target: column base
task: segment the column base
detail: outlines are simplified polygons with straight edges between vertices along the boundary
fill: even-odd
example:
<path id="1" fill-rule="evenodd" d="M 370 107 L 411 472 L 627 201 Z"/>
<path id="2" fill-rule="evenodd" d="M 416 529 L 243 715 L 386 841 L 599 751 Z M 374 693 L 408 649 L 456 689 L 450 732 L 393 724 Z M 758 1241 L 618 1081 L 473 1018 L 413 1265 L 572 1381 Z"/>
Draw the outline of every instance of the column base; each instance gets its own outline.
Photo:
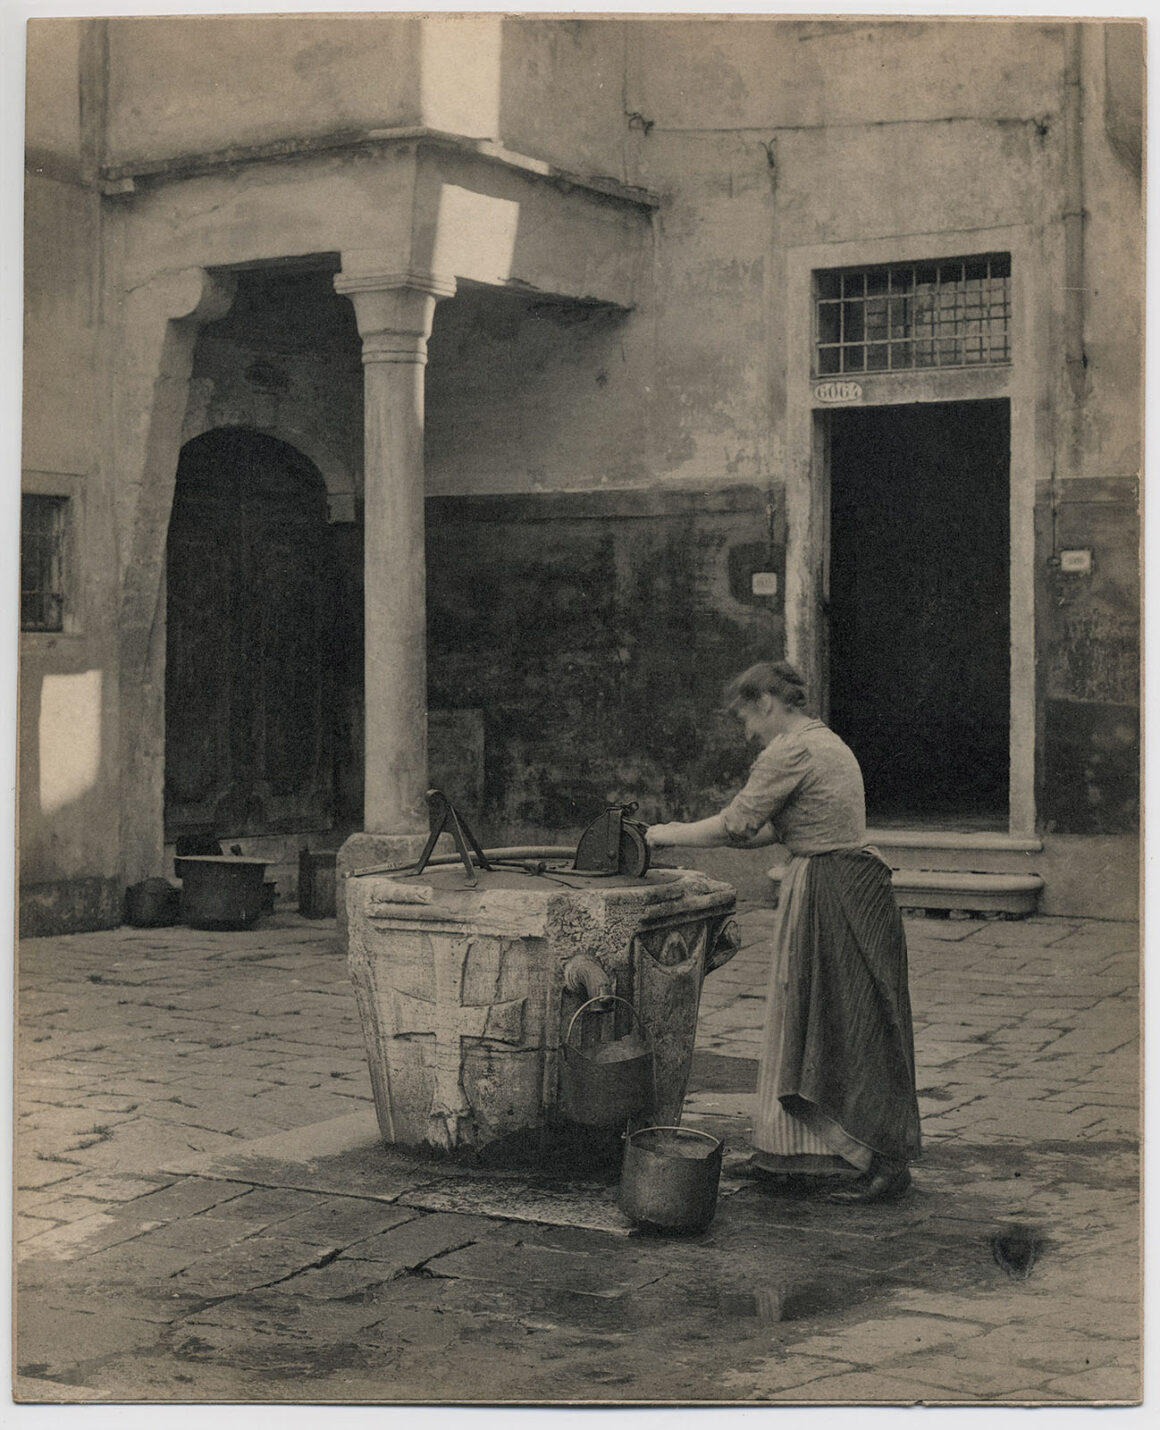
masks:
<path id="1" fill-rule="evenodd" d="M 357 832 L 349 836 L 338 851 L 336 861 L 336 895 L 335 902 L 336 922 L 340 945 L 345 954 L 347 937 L 346 876 L 353 871 L 387 865 L 406 865 L 417 860 L 427 842 L 428 834 L 400 834 Z M 448 836 L 441 836 L 435 852 L 442 853 L 453 852 L 454 846 Z"/>

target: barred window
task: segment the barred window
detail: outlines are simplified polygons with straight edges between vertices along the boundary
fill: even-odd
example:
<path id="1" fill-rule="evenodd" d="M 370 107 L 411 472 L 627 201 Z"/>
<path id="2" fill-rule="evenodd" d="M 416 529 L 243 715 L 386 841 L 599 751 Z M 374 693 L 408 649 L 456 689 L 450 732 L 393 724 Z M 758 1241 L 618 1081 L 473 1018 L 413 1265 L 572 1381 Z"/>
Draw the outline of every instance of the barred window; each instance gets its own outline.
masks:
<path id="1" fill-rule="evenodd" d="M 63 630 L 65 602 L 64 583 L 64 552 L 67 497 L 23 495 L 21 527 L 21 629 L 27 631 L 58 632 Z"/>
<path id="2" fill-rule="evenodd" d="M 816 370 L 818 375 L 1008 364 L 1011 360 L 1011 255 L 993 254 L 925 262 L 823 271 L 815 274 Z"/>

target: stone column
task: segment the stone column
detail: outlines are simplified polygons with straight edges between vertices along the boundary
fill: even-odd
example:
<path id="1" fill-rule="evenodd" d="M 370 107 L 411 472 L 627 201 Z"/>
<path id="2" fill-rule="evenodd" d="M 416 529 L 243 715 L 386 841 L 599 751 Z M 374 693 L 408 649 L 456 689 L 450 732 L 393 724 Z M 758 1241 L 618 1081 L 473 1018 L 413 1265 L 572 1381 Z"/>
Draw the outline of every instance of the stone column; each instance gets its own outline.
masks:
<path id="1" fill-rule="evenodd" d="M 427 747 L 424 468 L 424 369 L 436 301 L 455 294 L 455 281 L 421 273 L 363 274 L 342 272 L 335 278 L 335 290 L 351 298 L 363 344 L 365 419 L 364 503 L 365 663 L 365 832 L 349 839 L 339 855 L 338 919 L 343 920 L 343 874 L 351 869 L 414 858 L 427 835 Z"/>

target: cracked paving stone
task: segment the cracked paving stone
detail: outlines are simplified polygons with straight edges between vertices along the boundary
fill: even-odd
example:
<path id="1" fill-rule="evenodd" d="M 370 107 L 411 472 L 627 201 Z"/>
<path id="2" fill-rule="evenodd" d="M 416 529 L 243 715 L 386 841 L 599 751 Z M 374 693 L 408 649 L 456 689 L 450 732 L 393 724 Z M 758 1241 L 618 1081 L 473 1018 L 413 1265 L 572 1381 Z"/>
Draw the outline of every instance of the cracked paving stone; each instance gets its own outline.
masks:
<path id="1" fill-rule="evenodd" d="M 504 1246 L 493 1241 L 479 1243 L 436 1259 L 429 1267 L 436 1275 L 521 1286 L 534 1285 L 562 1288 L 572 1293 L 614 1298 L 646 1286 L 658 1279 L 659 1270 L 655 1261 L 627 1267 L 620 1256 L 613 1260 L 605 1248 L 588 1252 L 573 1252 L 533 1246 Z"/>
<path id="2" fill-rule="evenodd" d="M 60 1187 L 82 1170 L 79 1163 L 62 1161 L 21 1158 L 16 1163 L 14 1174 L 15 1185 L 18 1190 L 35 1190 Z"/>
<path id="3" fill-rule="evenodd" d="M 98 1211 L 77 1220 L 64 1223 L 25 1242 L 22 1247 L 22 1255 L 43 1259 L 73 1260 L 92 1255 L 136 1238 L 158 1227 L 161 1223 L 149 1219 L 141 1214 L 125 1215 L 123 1205 L 113 1214 Z"/>
<path id="4" fill-rule="evenodd" d="M 754 1366 L 726 1370 L 722 1378 L 722 1388 L 733 1398 L 744 1400 L 764 1399 L 775 1393 L 794 1389 L 821 1379 L 854 1370 L 850 1364 L 832 1359 L 799 1354 L 792 1350 L 787 1350 Z"/>
<path id="5" fill-rule="evenodd" d="M 372 1298 L 376 1289 L 404 1274 L 408 1268 L 375 1260 L 357 1260 L 335 1254 L 336 1258 L 319 1265 L 308 1267 L 288 1279 L 263 1288 L 263 1293 L 273 1297 L 283 1297 L 292 1301 L 312 1300 L 334 1305 L 349 1303 L 363 1304 Z"/>
<path id="6" fill-rule="evenodd" d="M 349 1252 L 354 1247 L 405 1222 L 414 1220 L 417 1214 L 414 1210 L 356 1197 L 318 1197 L 316 1202 L 278 1223 L 280 1234 L 302 1236 L 304 1240 L 320 1239 L 333 1240 Z"/>
<path id="7" fill-rule="evenodd" d="M 334 1253 L 336 1248 L 321 1246 L 311 1247 L 302 1241 L 260 1235 L 247 1238 L 222 1251 L 190 1261 L 172 1277 L 172 1289 L 180 1293 L 217 1297 L 237 1295 L 291 1277 Z"/>
<path id="8" fill-rule="evenodd" d="M 372 1261 L 401 1269 L 429 1263 L 433 1258 L 443 1258 L 448 1251 L 457 1250 L 476 1240 L 495 1237 L 498 1223 L 487 1218 L 443 1213 L 424 1214 L 414 1213 L 411 1220 L 351 1246 L 343 1254 L 343 1260 Z"/>
<path id="9" fill-rule="evenodd" d="M 144 1214 L 161 1223 L 185 1217 L 193 1217 L 212 1208 L 220 1208 L 246 1194 L 250 1188 L 229 1183 L 195 1178 L 171 1180 L 167 1186 L 148 1192 L 139 1198 L 135 1206 Z"/>
<path id="10" fill-rule="evenodd" d="M 971 1347 L 971 1355 L 1002 1360 L 1028 1370 L 1040 1370 L 1058 1375 L 1096 1369 L 1108 1364 L 1123 1348 L 1121 1343 L 1105 1340 L 1078 1332 L 1069 1333 L 1056 1326 L 1047 1331 L 1037 1322 L 1008 1324 L 975 1340 Z"/>

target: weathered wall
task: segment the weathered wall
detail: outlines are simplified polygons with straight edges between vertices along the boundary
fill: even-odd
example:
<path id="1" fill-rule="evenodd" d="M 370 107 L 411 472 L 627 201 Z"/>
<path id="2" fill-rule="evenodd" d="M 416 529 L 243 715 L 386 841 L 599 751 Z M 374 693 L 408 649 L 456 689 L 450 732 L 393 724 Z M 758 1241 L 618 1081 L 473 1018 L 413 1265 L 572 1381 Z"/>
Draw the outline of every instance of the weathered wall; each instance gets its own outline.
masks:
<path id="1" fill-rule="evenodd" d="M 1139 489 L 1142 429 L 1143 221 L 1141 199 L 1142 26 L 1117 24 L 1085 27 L 1077 57 L 1082 65 L 1083 186 L 1074 190 L 1084 208 L 1082 286 L 1083 366 L 1070 372 L 1057 360 L 1054 385 L 1053 474 L 1037 492 L 1038 635 L 1040 707 L 1039 809 L 1045 831 L 1057 834 L 1120 834 L 1138 829 L 1140 765 L 1140 648 Z M 1090 551 L 1091 574 L 1070 574 L 1060 569 L 1061 552 Z"/>
<path id="2" fill-rule="evenodd" d="M 1139 30 L 1088 25 L 1082 39 L 1085 376 L 1078 397 L 1061 355 L 1068 28 L 1048 22 L 965 24 L 902 22 L 571 20 L 270 16 L 32 22 L 29 55 L 28 350 L 25 467 L 79 494 L 82 626 L 58 639 L 25 638 L 22 693 L 24 878 L 37 886 L 94 880 L 86 907 L 107 910 L 117 872 L 117 661 L 118 533 L 140 494 L 111 435 L 110 412 L 140 426 L 157 395 L 124 333 L 137 290 L 169 267 L 247 264 L 305 254 L 414 253 L 510 292 L 467 286 L 438 308 L 427 373 L 427 458 L 431 513 L 432 768 L 480 794 L 488 837 L 567 834 L 606 797 L 642 797 L 650 814 L 703 813 L 746 761 L 713 713 L 721 680 L 749 658 L 783 649 L 782 598 L 756 606 L 747 594 L 751 569 L 784 570 L 786 373 L 809 356 L 786 345 L 785 253 L 792 246 L 1019 226 L 1038 256 L 1036 346 L 1014 360 L 1034 372 L 1039 808 L 1048 830 L 1087 836 L 1131 827 L 1137 738 L 1136 480 L 1141 456 Z M 206 330 L 197 349 L 183 436 L 237 422 L 291 441 L 323 470 L 348 550 L 349 600 L 358 598 L 361 387 L 348 305 L 322 288 L 312 296 L 273 295 Z M 142 181 L 135 192 L 101 200 L 85 182 L 99 159 L 116 167 L 420 123 L 490 139 L 568 170 L 645 187 L 663 196 L 644 249 L 632 245 L 627 211 L 452 156 L 431 160 L 386 147 Z M 48 809 L 40 771 L 56 766 L 41 708 L 45 676 L 79 677 L 99 720 L 97 771 L 68 803 Z M 630 305 L 546 304 L 516 287 L 557 287 Z M 1092 576 L 1064 579 L 1052 561 L 1067 547 L 1093 550 Z M 464 214 L 516 215 L 485 252 Z M 356 803 L 359 732 L 352 727 L 345 808 Z M 461 204 L 440 233 L 429 197 L 438 190 Z M 103 268 L 109 292 L 102 311 L 94 283 Z"/>
<path id="3" fill-rule="evenodd" d="M 80 68 L 86 33 L 83 20 L 58 19 L 49 23 L 33 20 L 27 25 L 25 140 L 28 157 L 34 167 L 49 165 L 59 168 L 68 163 L 79 167 L 82 143 L 81 96 Z"/>
<path id="4" fill-rule="evenodd" d="M 778 511 L 769 514 L 766 491 L 750 486 L 676 493 L 613 492 L 497 497 L 434 498 L 428 501 L 429 696 L 432 708 L 480 712 L 483 729 L 481 837 L 497 842 L 568 842 L 610 801 L 639 799 L 642 818 L 697 816 L 724 799 L 751 759 L 734 720 L 719 712 L 724 682 L 749 662 L 780 653 L 782 632 L 777 603 L 751 594 L 751 571 L 777 569 L 785 541 Z M 436 742 L 432 764 L 449 762 Z"/>
<path id="5" fill-rule="evenodd" d="M 502 27 L 498 138 L 508 147 L 582 173 L 609 176 L 625 182 L 640 182 L 632 176 L 635 132 L 629 123 L 625 79 L 632 51 L 630 32 L 624 23 L 614 20 L 508 17 Z M 564 113 L 569 117 L 566 126 L 558 121 Z"/>
<path id="6" fill-rule="evenodd" d="M 344 132 L 419 123 L 418 22 L 402 17 L 366 15 L 326 16 L 125 17 L 107 20 L 107 121 L 104 159 L 112 165 L 178 157 L 271 143 L 288 138 L 318 138 Z"/>
<path id="7" fill-rule="evenodd" d="M 646 460 L 644 420 L 651 370 L 645 332 L 635 315 L 584 304 L 539 300 L 492 290 L 467 288 L 438 306 L 429 351 L 426 398 L 426 462 L 428 490 L 432 494 L 631 485 L 646 482 L 652 473 Z"/>
<path id="8" fill-rule="evenodd" d="M 1139 806 L 1140 704 L 1139 624 L 1140 594 L 1136 485 L 1129 481 L 1073 478 L 1044 493 L 1037 509 L 1041 625 L 1039 631 L 1042 704 L 1040 814 L 1047 832 L 1073 834 L 1120 834 L 1137 828 Z M 1071 574 L 1060 569 L 1059 551 L 1088 549 L 1092 554 L 1091 574 Z"/>
<path id="9" fill-rule="evenodd" d="M 85 44 L 82 26 L 66 20 L 52 36 L 36 23 L 31 26 L 28 65 L 28 138 L 32 161 L 26 188 L 26 276 L 23 469 L 24 492 L 68 498 L 64 554 L 67 599 L 63 632 L 21 634 L 19 838 L 22 883 L 21 926 L 27 932 L 106 926 L 120 922 L 119 845 L 111 814 L 118 797 L 117 747 L 116 570 L 109 496 L 102 479 L 102 414 L 105 389 L 98 353 L 100 219 L 98 198 L 81 180 L 85 157 L 81 123 L 79 68 Z"/>

